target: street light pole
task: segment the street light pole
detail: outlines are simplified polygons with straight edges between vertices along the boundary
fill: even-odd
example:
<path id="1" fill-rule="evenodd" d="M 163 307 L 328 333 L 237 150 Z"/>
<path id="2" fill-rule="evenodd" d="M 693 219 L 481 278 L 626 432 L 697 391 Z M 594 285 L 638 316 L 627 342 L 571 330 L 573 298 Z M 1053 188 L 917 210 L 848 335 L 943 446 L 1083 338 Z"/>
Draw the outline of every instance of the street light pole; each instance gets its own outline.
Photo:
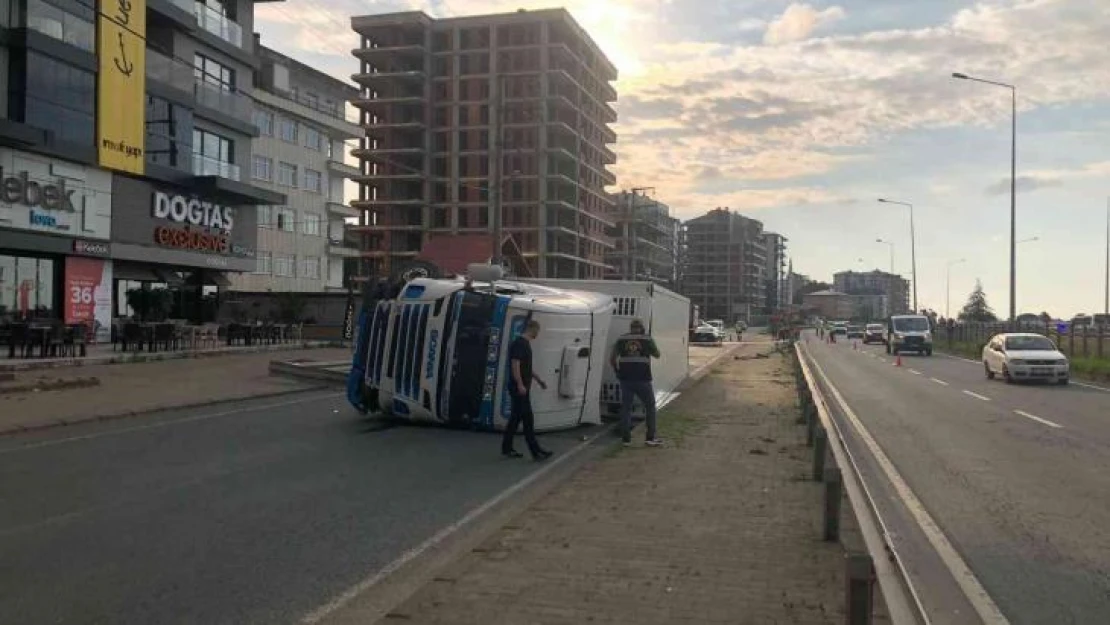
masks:
<path id="1" fill-rule="evenodd" d="M 966 262 L 966 258 L 955 260 L 947 262 L 946 275 L 946 313 L 945 315 L 946 319 L 950 319 L 950 279 L 951 267 L 956 264 Z"/>
<path id="2" fill-rule="evenodd" d="M 915 313 L 919 312 L 917 295 L 918 283 L 916 272 L 915 231 L 914 220 L 914 205 L 911 203 L 881 198 L 877 200 L 882 203 L 889 203 L 908 207 L 910 215 L 911 253 L 911 267 L 913 287 L 913 310 Z"/>
<path id="3" fill-rule="evenodd" d="M 1104 307 L 1104 313 L 1110 316 L 1110 199 L 1109 197 L 1107 203 L 1106 238 L 1105 284 Z"/>
<path id="4" fill-rule="evenodd" d="M 962 73 L 953 73 L 952 78 L 972 81 L 1006 88 L 1011 91 L 1011 103 L 1012 113 L 1011 128 L 1012 132 L 1011 141 L 1010 221 L 1010 301 L 1009 320 L 1012 329 L 1016 320 L 1016 169 L 1016 133 L 1017 129 L 1016 92 L 1016 86 L 1010 84 L 973 77 Z"/>

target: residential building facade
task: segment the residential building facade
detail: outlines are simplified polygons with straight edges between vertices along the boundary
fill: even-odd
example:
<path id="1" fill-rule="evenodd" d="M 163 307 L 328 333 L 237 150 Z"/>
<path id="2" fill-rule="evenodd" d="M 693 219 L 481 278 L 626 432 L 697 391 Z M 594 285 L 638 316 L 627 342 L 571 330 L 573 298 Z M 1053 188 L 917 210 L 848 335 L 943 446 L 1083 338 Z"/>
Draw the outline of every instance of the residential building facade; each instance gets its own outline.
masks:
<path id="1" fill-rule="evenodd" d="M 634 189 L 618 193 L 607 217 L 614 225 L 605 232 L 614 240 L 614 247 L 607 256 L 607 264 L 612 268 L 607 278 L 622 280 L 650 280 L 671 288 L 678 283 L 677 261 L 679 250 L 679 220 L 671 216 L 667 205 Z"/>
<path id="2" fill-rule="evenodd" d="M 763 232 L 763 241 L 766 257 L 766 265 L 764 271 L 766 294 L 766 313 L 771 314 L 790 305 L 789 272 L 786 251 L 787 237 L 773 232 Z"/>
<path id="3" fill-rule="evenodd" d="M 250 94 L 256 62 L 252 33 L 254 0 L 137 0 L 127 3 L 91 3 L 72 0 L 8 0 L 0 11 L 0 157 L 6 191 L 18 185 L 22 194 L 4 192 L 0 204 L 0 315 L 37 316 L 89 323 L 104 332 L 112 316 L 133 314 L 128 292 L 157 286 L 189 294 L 175 299 L 179 316 L 200 316 L 202 296 L 229 283 L 227 274 L 255 268 L 254 205 L 284 203 L 284 196 L 252 186 L 241 168 L 251 161 L 252 124 Z M 119 45 L 98 51 L 97 36 Z"/>
<path id="4" fill-rule="evenodd" d="M 358 256 L 358 250 L 346 244 L 346 220 L 357 218 L 359 212 L 345 203 L 344 182 L 359 173 L 358 168 L 345 162 L 346 142 L 361 136 L 362 128 L 345 118 L 346 103 L 357 95 L 356 88 L 263 46 L 256 45 L 261 63 L 252 95 L 254 102 L 254 122 L 260 136 L 255 141 L 250 175 L 255 185 L 284 194 L 288 200 L 282 205 L 266 205 L 257 207 L 257 264 L 252 272 L 239 274 L 231 280 L 236 291 L 308 293 L 343 290 L 348 286 L 344 279 L 344 260 Z"/>
<path id="5" fill-rule="evenodd" d="M 499 230 L 514 238 L 527 266 L 523 272 L 539 277 L 602 278 L 610 272 L 605 259 L 614 246 L 605 230 L 614 226 L 606 217 L 614 201 L 604 188 L 616 182 L 608 168 L 617 158 L 609 146 L 617 139 L 613 130 L 616 69 L 567 11 L 556 9 L 436 20 L 419 11 L 354 17 L 351 24 L 362 40 L 354 53 L 362 68 L 354 78 L 361 90 L 355 101 L 366 136 L 355 154 L 361 161 L 360 196 L 350 204 L 363 212 L 355 230 L 362 253 L 356 272 L 363 278 L 395 272 L 396 267 L 419 257 L 432 238 L 439 245 L 451 245 L 451 235 L 491 235 Z"/>
<path id="6" fill-rule="evenodd" d="M 882 311 L 876 311 L 877 315 L 882 317 L 906 312 L 910 310 L 909 288 L 909 281 L 897 275 L 877 270 L 867 272 L 844 271 L 834 274 L 834 290 L 853 295 L 879 295 L 884 296 L 886 305 Z"/>
<path id="7" fill-rule="evenodd" d="M 681 292 L 700 308 L 701 317 L 705 319 L 723 319 L 727 324 L 740 320 L 750 321 L 753 315 L 763 315 L 766 304 L 765 270 L 767 262 L 762 223 L 733 212 L 726 208 L 717 208 L 700 217 L 685 222 L 682 243 L 684 257 L 683 262 Z"/>

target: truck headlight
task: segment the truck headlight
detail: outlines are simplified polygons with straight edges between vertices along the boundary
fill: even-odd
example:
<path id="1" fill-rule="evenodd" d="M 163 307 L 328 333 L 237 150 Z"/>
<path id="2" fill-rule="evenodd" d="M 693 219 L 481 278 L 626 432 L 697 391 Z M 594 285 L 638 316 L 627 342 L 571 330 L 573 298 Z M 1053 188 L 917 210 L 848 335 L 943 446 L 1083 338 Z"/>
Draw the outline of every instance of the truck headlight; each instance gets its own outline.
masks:
<path id="1" fill-rule="evenodd" d="M 930 341 L 932 340 L 932 336 L 931 332 L 926 332 L 924 335 L 924 340 L 926 341 Z"/>

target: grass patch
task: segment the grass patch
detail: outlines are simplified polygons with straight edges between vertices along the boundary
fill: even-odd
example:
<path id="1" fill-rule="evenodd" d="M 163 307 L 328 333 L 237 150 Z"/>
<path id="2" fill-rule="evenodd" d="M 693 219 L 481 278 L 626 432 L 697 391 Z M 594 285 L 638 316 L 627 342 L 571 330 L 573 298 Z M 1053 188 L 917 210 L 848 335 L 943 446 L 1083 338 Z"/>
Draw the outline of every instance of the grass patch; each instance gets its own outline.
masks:
<path id="1" fill-rule="evenodd" d="M 694 434 L 702 430 L 706 425 L 704 421 L 683 413 L 667 411 L 659 415 L 657 427 L 658 435 L 667 442 L 676 446 L 681 446 L 687 436 Z"/>

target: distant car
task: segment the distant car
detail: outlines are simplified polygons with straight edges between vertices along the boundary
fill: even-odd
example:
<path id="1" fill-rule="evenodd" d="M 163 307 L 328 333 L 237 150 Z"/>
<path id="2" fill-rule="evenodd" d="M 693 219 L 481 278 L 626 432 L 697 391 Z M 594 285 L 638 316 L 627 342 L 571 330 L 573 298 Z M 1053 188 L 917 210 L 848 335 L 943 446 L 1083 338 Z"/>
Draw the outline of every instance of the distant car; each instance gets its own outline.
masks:
<path id="1" fill-rule="evenodd" d="M 887 330 L 887 353 L 896 355 L 900 353 L 911 351 L 928 356 L 932 356 L 933 348 L 933 338 L 931 324 L 929 318 L 923 315 L 896 315 L 889 318 Z"/>
<path id="2" fill-rule="evenodd" d="M 847 322 L 831 322 L 830 333 L 834 335 L 840 334 L 844 335 L 847 334 Z"/>
<path id="3" fill-rule="evenodd" d="M 710 343 L 714 343 L 722 341 L 724 337 L 724 333 L 713 325 L 703 324 L 692 330 L 692 335 L 691 339 L 693 342 Z"/>
<path id="4" fill-rule="evenodd" d="M 1032 333 L 1003 333 L 993 337 L 983 349 L 982 356 L 986 377 L 993 380 L 996 375 L 1002 375 L 1007 383 L 1029 380 L 1055 381 L 1059 385 L 1069 384 L 1069 362 L 1066 356 L 1059 351 L 1055 343 L 1043 335 Z"/>
<path id="5" fill-rule="evenodd" d="M 864 344 L 879 343 L 885 343 L 885 338 L 884 334 L 885 326 L 882 324 L 873 324 L 866 324 L 865 333 L 863 340 Z"/>
<path id="6" fill-rule="evenodd" d="M 856 338 L 863 339 L 865 335 L 864 327 L 857 325 L 848 325 L 845 332 L 848 339 Z"/>

